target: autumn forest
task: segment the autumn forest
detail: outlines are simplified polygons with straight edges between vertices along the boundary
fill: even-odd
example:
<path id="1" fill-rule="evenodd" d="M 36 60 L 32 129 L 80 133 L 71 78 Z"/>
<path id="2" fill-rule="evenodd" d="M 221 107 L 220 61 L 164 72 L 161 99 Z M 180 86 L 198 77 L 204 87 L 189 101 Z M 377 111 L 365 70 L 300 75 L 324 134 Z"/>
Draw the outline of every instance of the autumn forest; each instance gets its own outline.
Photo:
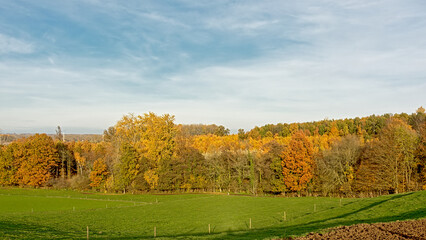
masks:
<path id="1" fill-rule="evenodd" d="M 174 116 L 149 113 L 141 115 L 127 114 L 113 126 L 105 130 L 101 141 L 73 141 L 64 139 L 59 126 L 54 137 L 43 134 L 35 134 L 0 146 L 0 186 L 11 186 L 62 188 L 83 190 L 92 189 L 104 192 L 155 192 L 159 193 L 188 192 L 222 192 L 255 194 L 328 195 L 353 195 L 369 193 L 381 194 L 396 193 L 426 189 L 426 111 L 421 107 L 414 113 L 389 114 L 347 119 L 285 124 L 270 124 L 247 131 L 240 129 L 237 134 L 232 134 L 224 126 L 196 124 L 180 125 L 175 123 Z"/>

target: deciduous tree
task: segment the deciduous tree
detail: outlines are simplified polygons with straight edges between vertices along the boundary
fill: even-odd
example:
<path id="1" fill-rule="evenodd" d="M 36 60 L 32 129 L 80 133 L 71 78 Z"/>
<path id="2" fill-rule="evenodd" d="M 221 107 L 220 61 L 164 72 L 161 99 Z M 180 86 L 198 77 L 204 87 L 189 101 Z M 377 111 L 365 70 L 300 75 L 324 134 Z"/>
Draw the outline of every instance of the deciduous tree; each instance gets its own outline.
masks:
<path id="1" fill-rule="evenodd" d="M 32 186 L 41 186 L 45 184 L 56 175 L 59 159 L 58 153 L 55 147 L 55 144 L 51 138 L 45 134 L 36 134 L 33 136 L 19 140 L 17 148 L 14 152 L 14 160 L 18 166 L 15 176 L 18 184 Z"/>
<path id="2" fill-rule="evenodd" d="M 118 188 L 127 190 L 133 185 L 135 180 L 137 176 L 140 172 L 140 160 L 139 155 L 136 150 L 132 145 L 128 143 L 124 143 L 120 149 L 120 160 L 117 164 L 118 172 L 118 176 L 116 177 L 118 184 Z"/>
<path id="3" fill-rule="evenodd" d="M 286 187 L 286 190 L 295 191 L 300 193 L 303 190 L 305 190 L 312 179 L 313 175 L 313 149 L 312 145 L 308 140 L 305 135 L 303 131 L 298 131 L 292 136 L 288 146 L 285 149 L 282 154 L 282 164 L 284 180 L 284 183 Z"/>
<path id="4" fill-rule="evenodd" d="M 317 157 L 317 164 L 318 176 L 321 186 L 322 191 L 326 193 L 331 192 L 350 192 L 352 183 L 354 178 L 354 167 L 360 156 L 361 150 L 361 146 L 358 136 L 348 135 L 337 142 L 333 143 L 330 149 L 324 151 L 321 155 Z"/>
<path id="5" fill-rule="evenodd" d="M 90 173 L 90 182 L 91 180 L 90 186 L 97 189 L 100 189 L 105 186 L 104 185 L 106 181 L 109 174 L 108 168 L 106 164 L 103 159 L 99 158 L 94 162 L 92 171 Z"/>
<path id="6" fill-rule="evenodd" d="M 5 147 L 0 146 L 0 185 L 12 185 L 16 183 L 14 176 L 16 172 L 17 168 L 16 163 L 14 160 L 13 153 L 13 149 L 16 148 L 17 143 L 13 143 Z"/>
<path id="7" fill-rule="evenodd" d="M 418 138 L 416 133 L 409 125 L 402 121 L 394 118 L 389 120 L 387 124 L 380 134 L 378 140 L 370 141 L 367 146 L 361 159 L 361 164 L 357 174 L 357 185 L 360 190 L 387 190 L 397 192 L 406 191 L 412 189 L 412 179 L 414 171 L 417 166 L 415 156 L 415 152 L 417 145 Z"/>

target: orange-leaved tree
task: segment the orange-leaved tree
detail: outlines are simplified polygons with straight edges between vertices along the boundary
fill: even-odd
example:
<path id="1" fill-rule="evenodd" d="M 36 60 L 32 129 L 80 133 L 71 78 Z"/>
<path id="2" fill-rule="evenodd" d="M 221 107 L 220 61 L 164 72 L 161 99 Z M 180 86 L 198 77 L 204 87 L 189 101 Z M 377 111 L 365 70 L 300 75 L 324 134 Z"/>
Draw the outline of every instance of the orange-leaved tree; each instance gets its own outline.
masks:
<path id="1" fill-rule="evenodd" d="M 313 147 L 305 135 L 303 131 L 298 131 L 292 136 L 290 141 L 288 145 L 285 149 L 282 154 L 282 160 L 281 164 L 284 177 L 284 183 L 287 190 L 299 192 L 306 189 L 309 183 L 313 177 Z"/>
<path id="2" fill-rule="evenodd" d="M 91 180 L 90 186 L 95 188 L 100 189 L 104 184 L 107 179 L 109 172 L 108 173 L 108 168 L 105 162 L 101 157 L 94 162 L 92 171 L 90 173 L 90 182 Z"/>
<path id="3" fill-rule="evenodd" d="M 59 160 L 59 156 L 52 138 L 44 134 L 35 134 L 35 135 L 18 141 L 16 151 L 14 151 L 14 157 L 17 165 L 19 166 L 16 171 L 15 178 L 20 185 L 41 186 L 47 183 L 50 179 L 54 177 L 54 171 L 58 171 L 57 167 Z"/>

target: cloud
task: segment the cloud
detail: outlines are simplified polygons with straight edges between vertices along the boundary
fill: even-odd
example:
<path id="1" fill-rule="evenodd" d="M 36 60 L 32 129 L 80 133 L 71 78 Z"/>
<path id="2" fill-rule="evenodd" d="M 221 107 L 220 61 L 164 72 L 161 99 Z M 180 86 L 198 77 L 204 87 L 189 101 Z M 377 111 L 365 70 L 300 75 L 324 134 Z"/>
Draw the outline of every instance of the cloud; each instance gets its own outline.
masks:
<path id="1" fill-rule="evenodd" d="M 0 33 L 0 54 L 16 53 L 21 54 L 29 54 L 34 52 L 34 48 L 32 44 L 22 40 L 9 36 Z"/>
<path id="2" fill-rule="evenodd" d="M 243 128 L 247 130 L 255 126 L 269 123 L 318 120 L 325 118 L 341 118 L 393 112 L 411 112 L 424 103 L 426 47 L 423 40 L 426 36 L 426 11 L 421 1 L 402 2 L 398 1 L 302 1 L 292 2 L 268 0 L 236 2 L 228 1 L 176 1 L 172 5 L 150 0 L 143 3 L 104 1 L 54 3 L 47 1 L 36 6 L 26 5 L 19 8 L 27 14 L 19 14 L 20 21 L 10 21 L 7 14 L 0 15 L 0 19 L 8 34 L 0 35 L 0 53 L 27 53 L 17 57 L 4 54 L 0 59 L 0 123 L 3 129 L 38 129 L 59 124 L 76 129 L 91 129 L 98 132 L 114 123 L 124 114 L 131 112 L 139 114 L 149 111 L 175 114 L 178 122 L 222 124 L 233 129 Z M 25 41 L 10 36 L 25 36 Z M 9 12 L 13 12 L 14 4 L 10 4 Z"/>
<path id="3" fill-rule="evenodd" d="M 279 20 L 255 20 L 246 22 L 244 21 L 236 21 L 232 18 L 227 18 L 229 19 L 217 20 L 219 19 L 214 19 L 207 23 L 209 28 L 232 31 L 241 31 L 248 32 L 265 29 L 271 25 L 279 23 Z"/>

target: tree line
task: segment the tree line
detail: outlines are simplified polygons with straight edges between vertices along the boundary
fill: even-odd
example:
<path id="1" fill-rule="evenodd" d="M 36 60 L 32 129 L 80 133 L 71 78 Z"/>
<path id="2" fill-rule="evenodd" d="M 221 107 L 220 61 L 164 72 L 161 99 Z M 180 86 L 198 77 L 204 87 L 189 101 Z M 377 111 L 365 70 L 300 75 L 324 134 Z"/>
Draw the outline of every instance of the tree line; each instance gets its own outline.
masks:
<path id="1" fill-rule="evenodd" d="M 0 186 L 20 186 L 92 189 L 109 192 L 191 192 L 195 191 L 220 192 L 237 192 L 255 194 L 352 194 L 369 192 L 384 193 L 395 193 L 426 189 L 426 116 L 424 108 L 419 108 L 414 114 L 392 114 L 340 120 L 325 120 L 316 122 L 268 125 L 257 127 L 247 132 L 240 128 L 237 134 L 231 134 L 224 126 L 210 125 L 176 125 L 173 116 L 148 113 L 141 115 L 127 114 L 113 126 L 104 131 L 103 140 L 98 142 L 80 141 L 64 141 L 59 127 L 55 138 L 42 133 L 17 140 L 0 147 Z"/>

